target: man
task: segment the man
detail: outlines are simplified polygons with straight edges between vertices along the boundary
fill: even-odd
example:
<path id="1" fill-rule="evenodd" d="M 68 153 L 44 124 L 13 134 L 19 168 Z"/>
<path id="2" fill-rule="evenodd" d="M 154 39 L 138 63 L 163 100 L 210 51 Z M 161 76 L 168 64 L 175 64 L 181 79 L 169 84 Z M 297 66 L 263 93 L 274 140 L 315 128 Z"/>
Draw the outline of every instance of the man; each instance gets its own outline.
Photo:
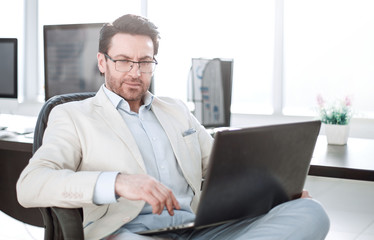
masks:
<path id="1" fill-rule="evenodd" d="M 17 193 L 19 201 L 24 207 L 39 207 L 56 206 L 70 208 L 83 206 L 85 239 L 150 239 L 151 237 L 137 235 L 135 232 L 185 223 L 193 220 L 200 194 L 201 180 L 206 173 L 208 160 L 213 140 L 204 128 L 190 113 L 187 107 L 180 101 L 173 99 L 156 97 L 147 91 L 157 62 L 155 58 L 158 52 L 159 36 L 156 26 L 144 18 L 133 15 L 124 15 L 111 24 L 105 24 L 100 33 L 99 53 L 97 55 L 99 69 L 105 77 L 105 83 L 93 98 L 82 101 L 59 105 L 52 110 L 43 140 L 43 144 L 31 159 L 29 164 L 22 173 L 17 184 Z M 329 226 L 329 221 L 322 207 L 304 193 L 303 198 L 285 203 L 276 207 L 269 213 L 255 219 L 247 219 L 209 228 L 177 234 L 165 234 L 154 238 L 194 239 L 322 239 L 326 236 Z"/>

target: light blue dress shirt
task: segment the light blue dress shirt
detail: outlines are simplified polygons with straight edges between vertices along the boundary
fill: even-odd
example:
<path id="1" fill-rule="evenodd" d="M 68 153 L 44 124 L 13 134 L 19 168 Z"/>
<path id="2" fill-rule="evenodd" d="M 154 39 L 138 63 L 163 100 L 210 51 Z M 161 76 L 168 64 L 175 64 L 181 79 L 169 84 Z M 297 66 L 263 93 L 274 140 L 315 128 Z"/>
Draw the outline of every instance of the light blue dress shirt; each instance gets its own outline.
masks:
<path id="1" fill-rule="evenodd" d="M 147 173 L 172 190 L 178 201 L 182 210 L 174 210 L 174 216 L 170 216 L 165 208 L 161 215 L 152 214 L 152 209 L 150 205 L 146 203 L 140 214 L 132 221 L 124 226 L 126 228 L 134 232 L 149 229 L 153 229 L 182 224 L 193 221 L 195 216 L 192 211 L 190 204 L 194 195 L 192 190 L 185 179 L 181 170 L 176 160 L 172 147 L 166 134 L 151 108 L 153 99 L 153 95 L 149 93 L 143 98 L 144 103 L 140 108 L 138 113 L 132 112 L 127 101 L 109 90 L 103 85 L 104 91 L 110 100 L 119 112 L 132 133 L 145 163 Z M 116 201 L 114 189 L 115 180 L 118 172 L 103 172 L 100 175 L 95 187 L 94 198 L 94 203 L 99 204 L 108 204 Z"/>

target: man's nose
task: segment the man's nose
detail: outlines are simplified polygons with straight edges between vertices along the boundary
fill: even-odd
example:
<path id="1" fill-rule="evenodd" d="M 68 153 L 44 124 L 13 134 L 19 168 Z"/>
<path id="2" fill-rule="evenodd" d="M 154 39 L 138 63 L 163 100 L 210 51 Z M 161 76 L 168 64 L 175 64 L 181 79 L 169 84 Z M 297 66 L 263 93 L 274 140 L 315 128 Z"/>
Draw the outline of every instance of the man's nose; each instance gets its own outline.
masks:
<path id="1" fill-rule="evenodd" d="M 131 70 L 128 72 L 132 75 L 140 76 L 141 74 L 140 68 L 140 64 L 138 63 L 133 63 Z"/>

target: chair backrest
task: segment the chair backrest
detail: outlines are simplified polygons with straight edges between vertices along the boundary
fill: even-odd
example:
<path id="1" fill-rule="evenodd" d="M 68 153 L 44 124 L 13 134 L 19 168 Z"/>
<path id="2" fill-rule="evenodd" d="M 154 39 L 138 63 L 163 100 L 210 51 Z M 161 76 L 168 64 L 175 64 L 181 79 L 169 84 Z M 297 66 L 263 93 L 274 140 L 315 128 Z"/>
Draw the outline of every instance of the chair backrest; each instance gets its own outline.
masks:
<path id="1" fill-rule="evenodd" d="M 48 118 L 51 111 L 55 106 L 65 103 L 74 101 L 78 101 L 83 100 L 87 98 L 95 96 L 96 93 L 92 92 L 86 92 L 84 93 L 74 93 L 59 95 L 57 95 L 53 97 L 46 101 L 39 113 L 34 132 L 33 151 L 34 154 L 41 145 L 45 129 L 47 126 Z"/>
<path id="2" fill-rule="evenodd" d="M 40 209 L 45 227 L 45 235 L 44 239 L 48 240 L 71 239 L 83 239 L 83 229 L 81 225 L 82 219 L 82 209 L 65 209 L 53 207 L 54 208 L 40 208 Z M 33 151 L 33 155 L 41 145 L 46 127 L 47 127 L 49 115 L 52 109 L 56 106 L 67 102 L 78 101 L 95 96 L 96 93 L 90 92 L 85 93 L 73 93 L 54 96 L 45 102 L 38 116 L 34 132 Z"/>

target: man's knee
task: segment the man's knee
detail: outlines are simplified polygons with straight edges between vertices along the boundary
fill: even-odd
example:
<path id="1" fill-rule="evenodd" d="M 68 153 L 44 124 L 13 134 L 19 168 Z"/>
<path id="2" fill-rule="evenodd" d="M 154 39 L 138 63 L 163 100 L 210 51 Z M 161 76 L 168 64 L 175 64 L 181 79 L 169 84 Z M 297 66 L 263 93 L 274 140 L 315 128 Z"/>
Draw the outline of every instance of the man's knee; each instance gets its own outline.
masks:
<path id="1" fill-rule="evenodd" d="M 298 199 L 291 202 L 294 202 L 293 206 L 294 210 L 299 212 L 299 217 L 303 224 L 303 231 L 309 232 L 312 234 L 316 234 L 316 232 L 320 232 L 321 236 L 326 236 L 329 230 L 330 226 L 330 221 L 328 216 L 325 210 L 321 204 L 317 200 L 306 198 Z"/>
<path id="2" fill-rule="evenodd" d="M 314 199 L 308 198 L 301 198 L 290 202 L 294 202 L 293 207 L 293 208 L 298 209 L 298 211 L 304 212 L 308 215 L 312 215 L 315 216 L 320 219 L 328 222 L 329 224 L 329 219 L 325 210 L 321 203 Z"/>

